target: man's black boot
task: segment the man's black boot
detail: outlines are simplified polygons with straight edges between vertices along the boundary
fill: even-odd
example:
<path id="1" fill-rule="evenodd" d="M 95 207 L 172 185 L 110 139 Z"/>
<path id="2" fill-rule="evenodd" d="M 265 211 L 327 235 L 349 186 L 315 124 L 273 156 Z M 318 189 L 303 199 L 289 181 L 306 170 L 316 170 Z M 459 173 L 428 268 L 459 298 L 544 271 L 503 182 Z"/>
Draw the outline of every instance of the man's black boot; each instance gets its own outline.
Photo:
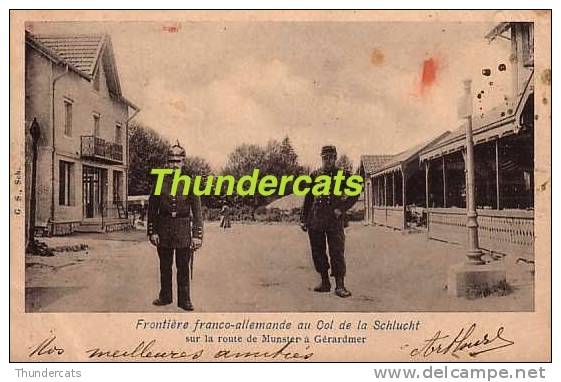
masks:
<path id="1" fill-rule="evenodd" d="M 187 300 L 188 301 L 184 301 L 179 304 L 178 303 L 178 307 L 186 311 L 193 311 L 194 309 L 193 305 L 192 305 L 191 301 Z"/>
<path id="2" fill-rule="evenodd" d="M 180 282 L 178 282 L 178 307 L 186 311 L 193 311 L 194 309 L 193 305 L 191 301 L 190 292 L 190 281 L 187 275 L 187 279 L 179 278 Z"/>
<path id="3" fill-rule="evenodd" d="M 344 278 L 342 277 L 336 277 L 336 283 L 335 294 L 340 297 L 345 298 L 349 297 L 352 295 L 350 291 L 349 290 L 345 288 L 344 282 Z"/>
<path id="4" fill-rule="evenodd" d="M 171 304 L 172 301 L 170 300 L 165 300 L 160 298 L 156 298 L 152 303 L 156 306 L 162 306 Z"/>
<path id="5" fill-rule="evenodd" d="M 330 292 L 331 290 L 331 286 L 328 273 L 322 273 L 321 276 L 321 283 L 313 289 L 315 290 L 313 291 L 320 292 Z"/>

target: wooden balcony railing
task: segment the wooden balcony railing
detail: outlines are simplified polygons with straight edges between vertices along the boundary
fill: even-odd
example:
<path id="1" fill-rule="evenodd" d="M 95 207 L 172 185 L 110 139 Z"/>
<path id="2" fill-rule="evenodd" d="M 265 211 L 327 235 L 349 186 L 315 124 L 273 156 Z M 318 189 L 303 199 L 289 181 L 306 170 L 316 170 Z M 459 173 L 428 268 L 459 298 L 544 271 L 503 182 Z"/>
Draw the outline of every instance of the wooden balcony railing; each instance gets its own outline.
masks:
<path id="1" fill-rule="evenodd" d="M 81 156 L 85 158 L 94 159 L 114 163 L 123 163 L 123 146 L 116 143 L 108 142 L 101 138 L 93 136 L 81 136 Z"/>

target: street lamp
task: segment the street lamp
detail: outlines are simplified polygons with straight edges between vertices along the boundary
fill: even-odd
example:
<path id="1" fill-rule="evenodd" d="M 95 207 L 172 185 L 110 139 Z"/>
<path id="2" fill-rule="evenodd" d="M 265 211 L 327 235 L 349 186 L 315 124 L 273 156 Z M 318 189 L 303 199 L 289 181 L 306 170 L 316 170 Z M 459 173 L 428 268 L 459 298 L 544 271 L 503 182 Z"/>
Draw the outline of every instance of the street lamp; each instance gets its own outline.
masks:
<path id="1" fill-rule="evenodd" d="M 31 177 L 31 181 L 29 212 L 28 230 L 26 233 L 26 252 L 32 253 L 36 250 L 35 233 L 36 208 L 37 169 L 38 147 L 38 143 L 41 135 L 40 126 L 35 117 L 30 127 L 30 133 L 32 140 L 32 156 Z"/>
<path id="2" fill-rule="evenodd" d="M 459 107 L 460 117 L 466 119 L 466 157 L 465 161 L 466 175 L 466 200 L 467 220 L 466 224 L 468 232 L 468 243 L 467 260 L 468 264 L 479 265 L 486 264 L 482 259 L 483 253 L 479 247 L 478 228 L 477 215 L 475 197 L 475 165 L 473 139 L 472 106 L 471 79 L 467 79 L 463 81 L 464 91 Z"/>
<path id="3" fill-rule="evenodd" d="M 465 154 L 466 182 L 466 222 L 468 238 L 466 259 L 462 262 L 451 266 L 448 273 L 447 284 L 448 294 L 456 297 L 467 296 L 477 291 L 481 291 L 498 285 L 506 280 L 506 273 L 501 264 L 486 264 L 482 258 L 483 253 L 479 246 L 477 215 L 475 197 L 475 168 L 472 119 L 473 112 L 472 107 L 471 79 L 463 80 L 464 92 L 458 103 L 458 117 L 466 120 L 466 150 Z"/>

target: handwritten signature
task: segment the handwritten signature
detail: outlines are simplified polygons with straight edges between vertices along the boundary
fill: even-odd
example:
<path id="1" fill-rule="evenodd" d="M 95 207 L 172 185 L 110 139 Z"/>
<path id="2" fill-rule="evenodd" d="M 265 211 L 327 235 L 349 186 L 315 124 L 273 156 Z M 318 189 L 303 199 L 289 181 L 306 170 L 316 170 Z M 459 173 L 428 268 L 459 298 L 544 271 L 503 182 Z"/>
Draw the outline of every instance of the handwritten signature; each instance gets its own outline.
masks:
<path id="1" fill-rule="evenodd" d="M 64 349 L 60 346 L 55 344 L 56 339 L 57 339 L 56 335 L 51 335 L 42 341 L 37 345 L 31 347 L 31 351 L 28 355 L 30 358 L 39 356 L 48 355 L 54 355 L 58 356 L 64 354 Z"/>
<path id="2" fill-rule="evenodd" d="M 504 332 L 505 328 L 500 326 L 494 334 L 484 333 L 481 337 L 474 334 L 477 326 L 474 322 L 468 329 L 461 328 L 455 336 L 448 334 L 443 334 L 440 329 L 430 338 L 423 341 L 424 345 L 412 348 L 408 354 L 412 357 L 421 357 L 425 358 L 434 354 L 443 355 L 449 354 L 456 358 L 460 358 L 459 354 L 466 351 L 469 356 L 474 358 L 481 354 L 512 346 L 515 342 L 504 337 Z M 411 347 L 409 344 L 404 344 L 402 349 Z"/>
<path id="3" fill-rule="evenodd" d="M 157 342 L 154 338 L 150 340 L 143 340 L 133 348 L 125 349 L 109 349 L 93 348 L 85 351 L 89 358 L 101 358 L 105 359 L 128 358 L 159 359 L 175 359 L 196 360 L 202 357 L 205 352 L 202 348 L 195 351 L 189 351 L 173 349 L 159 350 L 155 347 Z M 288 349 L 293 343 L 288 341 L 285 345 L 274 351 L 255 351 L 249 350 L 237 351 L 226 349 L 222 349 L 210 355 L 215 359 L 255 359 L 259 358 L 268 359 L 301 360 L 305 360 L 309 359 L 313 356 L 314 352 L 309 352 L 301 354 L 295 351 L 289 351 Z"/>

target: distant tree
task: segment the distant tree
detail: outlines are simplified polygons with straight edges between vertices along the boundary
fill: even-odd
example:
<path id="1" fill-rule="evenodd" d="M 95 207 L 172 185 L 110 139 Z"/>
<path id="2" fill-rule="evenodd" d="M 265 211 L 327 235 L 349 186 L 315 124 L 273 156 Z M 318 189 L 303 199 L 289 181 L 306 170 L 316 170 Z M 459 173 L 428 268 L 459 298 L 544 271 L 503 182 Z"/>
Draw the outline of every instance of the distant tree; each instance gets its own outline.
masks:
<path id="1" fill-rule="evenodd" d="M 228 155 L 227 163 L 221 173 L 234 176 L 234 177 L 238 178 L 244 175 L 251 175 L 254 169 L 258 169 L 262 170 L 264 167 L 265 150 L 259 146 L 254 144 L 243 144 L 233 149 L 235 150 Z"/>
<path id="2" fill-rule="evenodd" d="M 232 175 L 236 180 L 245 175 L 251 175 L 255 169 L 259 169 L 261 174 L 264 168 L 264 162 L 265 152 L 263 148 L 258 145 L 252 144 L 243 144 L 236 147 L 228 156 L 227 162 L 222 171 L 220 172 L 224 175 Z M 231 205 L 237 205 L 258 206 L 261 202 L 259 195 L 240 197 L 234 193 L 234 195 L 223 198 Z M 223 184 L 223 189 L 225 189 L 227 185 Z"/>
<path id="3" fill-rule="evenodd" d="M 353 172 L 353 163 L 350 159 L 346 154 L 341 154 L 338 158 L 336 162 L 336 166 L 351 173 Z"/>
<path id="4" fill-rule="evenodd" d="M 287 174 L 296 175 L 302 172 L 302 167 L 298 161 L 298 157 L 294 149 L 288 136 L 285 136 L 281 143 L 281 156 L 286 167 Z"/>
<path id="5" fill-rule="evenodd" d="M 170 148 L 169 142 L 163 138 L 154 130 L 138 122 L 132 122 L 129 127 L 129 176 L 128 181 L 129 185 L 128 189 L 129 195 L 145 195 L 150 193 L 154 179 L 150 173 L 151 169 L 165 167 L 167 154 Z"/>
<path id="6" fill-rule="evenodd" d="M 210 163 L 203 158 L 196 156 L 187 156 L 181 173 L 192 175 L 199 175 L 205 177 L 212 174 Z"/>
<path id="7" fill-rule="evenodd" d="M 254 169 L 259 169 L 260 178 L 266 175 L 273 175 L 279 178 L 283 176 L 298 175 L 303 173 L 303 169 L 298 162 L 298 158 L 288 136 L 280 142 L 276 140 L 271 140 L 263 147 L 253 144 L 243 144 L 235 148 L 234 150 L 228 157 L 227 163 L 222 171 L 222 174 L 232 175 L 238 179 L 240 177 L 244 175 L 251 175 Z M 247 205 L 256 206 L 264 205 L 277 197 L 270 197 L 266 198 L 259 195 L 251 197 L 237 198 L 235 199 Z M 292 191 L 291 188 L 289 184 L 285 192 L 289 195 Z"/>
<path id="8" fill-rule="evenodd" d="M 183 174 L 187 174 L 191 176 L 202 176 L 202 184 L 206 184 L 207 179 L 209 175 L 213 175 L 210 165 L 206 159 L 196 156 L 187 156 L 182 171 Z M 213 192 L 211 195 L 201 196 L 201 202 L 203 206 L 217 208 L 221 205 L 221 200 L 220 196 L 215 196 Z M 214 188 L 211 189 L 214 191 Z"/>
<path id="9" fill-rule="evenodd" d="M 266 147 L 265 146 L 264 170 L 268 174 L 277 176 L 290 175 L 296 175 L 302 172 L 302 168 L 298 162 L 298 157 L 291 144 L 290 140 L 287 135 L 281 142 L 274 140 L 269 141 Z"/>
<path id="10" fill-rule="evenodd" d="M 305 166 L 301 166 L 301 174 L 311 174 L 313 170 L 311 166 L 307 165 L 303 165 Z"/>

